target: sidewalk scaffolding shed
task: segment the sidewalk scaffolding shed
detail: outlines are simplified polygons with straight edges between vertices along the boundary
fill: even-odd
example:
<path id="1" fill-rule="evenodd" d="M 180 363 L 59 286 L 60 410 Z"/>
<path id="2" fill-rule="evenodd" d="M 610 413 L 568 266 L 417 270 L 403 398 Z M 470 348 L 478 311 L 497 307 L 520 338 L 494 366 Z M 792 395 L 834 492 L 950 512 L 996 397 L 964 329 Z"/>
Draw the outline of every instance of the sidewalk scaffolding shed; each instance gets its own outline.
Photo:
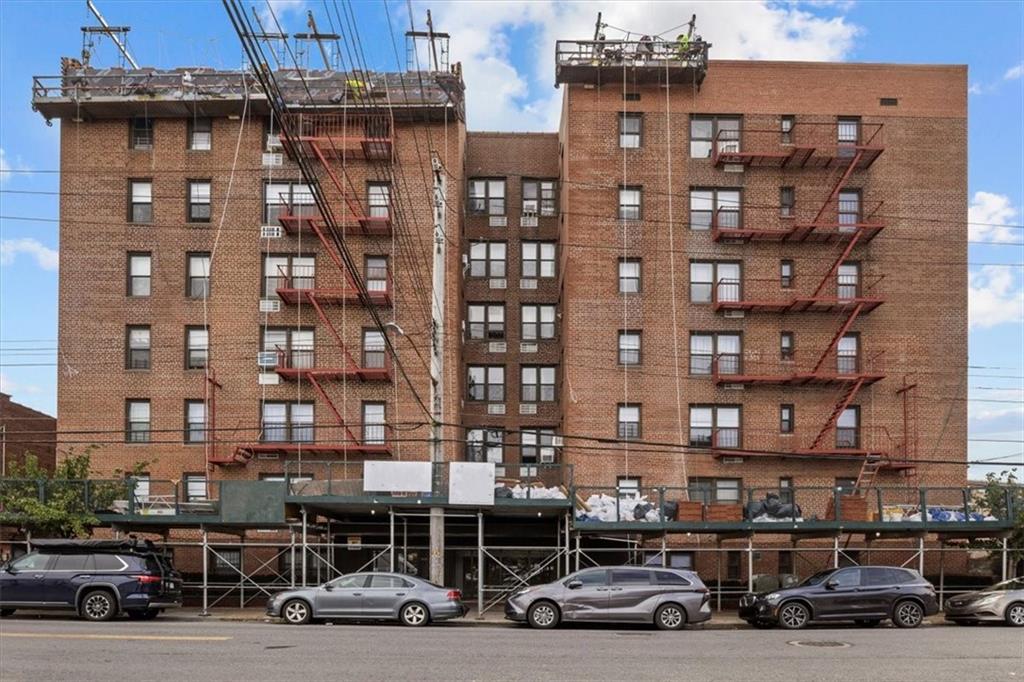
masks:
<path id="1" fill-rule="evenodd" d="M 938 584 L 941 596 L 974 588 L 1010 574 L 1008 543 L 1021 494 L 1020 488 L 875 488 L 865 491 L 817 487 L 747 488 L 725 503 L 701 487 L 618 487 L 577 485 L 570 465 L 498 465 L 491 463 L 372 462 L 355 464 L 327 461 L 290 463 L 283 481 L 217 481 L 208 486 L 210 499 L 186 501 L 181 481 L 153 481 L 144 489 L 128 480 L 111 489 L 111 481 L 46 481 L 0 480 L 0 520 L 10 533 L 27 521 L 10 492 L 32 490 L 43 504 L 54 491 L 75 491 L 86 509 L 98 491 L 113 490 L 95 516 L 118 537 L 95 546 L 138 547 L 138 541 L 123 539 L 129 534 L 153 535 L 153 547 L 170 554 L 185 577 L 187 593 L 207 610 L 219 605 L 257 605 L 276 590 L 318 584 L 349 571 L 380 570 L 427 574 L 431 549 L 430 511 L 440 509 L 445 521 L 440 549 L 445 558 L 445 583 L 476 596 L 478 613 L 488 612 L 521 587 L 557 579 L 586 566 L 614 564 L 657 565 L 697 569 L 713 592 L 717 606 L 745 592 L 787 583 L 824 567 L 878 562 L 915 568 Z M 27 531 L 12 543 L 19 551 L 36 545 Z M 37 541 L 40 546 L 60 547 L 69 541 Z"/>

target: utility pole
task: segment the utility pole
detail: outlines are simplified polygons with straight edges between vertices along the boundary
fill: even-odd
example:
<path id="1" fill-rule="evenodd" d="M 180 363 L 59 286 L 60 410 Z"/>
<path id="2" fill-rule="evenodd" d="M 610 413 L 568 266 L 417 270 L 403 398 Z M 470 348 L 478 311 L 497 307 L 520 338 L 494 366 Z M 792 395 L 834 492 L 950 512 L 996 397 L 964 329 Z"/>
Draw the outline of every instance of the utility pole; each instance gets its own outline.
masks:
<path id="1" fill-rule="evenodd" d="M 440 474 L 442 464 L 445 460 L 442 443 L 443 397 L 442 383 L 444 366 L 443 357 L 446 244 L 445 236 L 446 200 L 446 179 L 440 158 L 435 153 L 432 157 L 432 166 L 434 178 L 434 230 L 432 280 L 432 313 L 430 357 L 430 387 L 431 425 L 430 457 L 434 475 L 434 487 L 438 488 L 444 479 Z M 445 534 L 444 507 L 431 506 L 429 519 L 430 553 L 429 577 L 436 584 L 445 584 L 444 548 Z"/>

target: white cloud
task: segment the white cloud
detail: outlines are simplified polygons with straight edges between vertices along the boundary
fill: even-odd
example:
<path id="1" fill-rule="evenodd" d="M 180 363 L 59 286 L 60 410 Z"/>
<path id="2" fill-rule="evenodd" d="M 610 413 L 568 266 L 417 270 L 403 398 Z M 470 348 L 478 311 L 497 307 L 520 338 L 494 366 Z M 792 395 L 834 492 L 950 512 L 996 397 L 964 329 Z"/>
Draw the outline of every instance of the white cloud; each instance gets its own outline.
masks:
<path id="1" fill-rule="evenodd" d="M 13 263 L 18 254 L 24 254 L 34 258 L 38 266 L 45 270 L 56 271 L 59 266 L 59 252 L 46 246 L 34 238 L 18 238 L 16 239 L 7 239 L 0 241 L 0 264 L 9 265 Z"/>
<path id="2" fill-rule="evenodd" d="M 971 95 L 981 95 L 984 91 L 984 87 L 982 84 L 975 82 L 970 85 L 967 92 Z"/>
<path id="3" fill-rule="evenodd" d="M 28 170 L 28 167 L 22 163 L 20 157 L 12 161 L 8 158 L 4 149 L 0 147 L 0 184 L 7 182 L 13 175 L 15 171 Z"/>
<path id="4" fill-rule="evenodd" d="M 286 22 L 287 16 L 302 13 L 306 8 L 306 0 L 268 0 L 256 4 L 260 7 L 259 16 L 265 30 L 270 33 L 277 32 L 279 23 L 283 32 L 289 32 Z"/>
<path id="5" fill-rule="evenodd" d="M 1004 80 L 1013 80 L 1020 79 L 1024 74 L 1024 62 L 1014 66 L 1007 70 L 1003 76 Z"/>
<path id="6" fill-rule="evenodd" d="M 1021 211 L 1012 205 L 1010 198 L 1005 195 L 981 191 L 977 191 L 972 198 L 968 213 L 968 240 L 1010 244 L 1021 244 L 1024 232 L 1014 226 Z"/>
<path id="7" fill-rule="evenodd" d="M 969 324 L 971 328 L 988 328 L 1007 323 L 1019 324 L 1024 323 L 1024 287 L 1018 275 L 1014 273 L 1014 268 L 988 265 L 980 268 L 969 275 Z"/>
<path id="8" fill-rule="evenodd" d="M 33 384 L 24 384 L 13 380 L 6 374 L 0 372 L 0 392 L 13 396 L 20 394 L 38 395 L 42 393 L 42 389 L 38 386 Z"/>
<path id="9" fill-rule="evenodd" d="M 673 39 L 679 25 L 689 19 L 691 4 L 682 12 L 678 3 L 644 2 L 615 3 L 607 2 L 585 3 L 546 1 L 530 2 L 491 2 L 473 5 L 459 1 L 432 3 L 435 27 L 453 35 L 451 60 L 462 62 L 467 91 L 468 125 L 474 130 L 555 130 L 558 122 L 562 92 L 553 88 L 555 40 L 592 37 L 596 15 L 600 10 L 606 23 L 635 31 L 632 37 L 659 32 Z M 840 60 L 849 53 L 860 30 L 841 16 L 824 18 L 791 4 L 762 1 L 745 3 L 697 3 L 698 32 L 713 43 L 713 58 L 806 60 L 813 61 Z M 417 28 L 422 28 L 424 4 L 416 8 Z M 609 39 L 623 35 L 609 27 L 605 32 Z M 528 44 L 513 43 L 524 35 L 533 35 Z M 831 9 L 843 9 L 841 3 Z"/>

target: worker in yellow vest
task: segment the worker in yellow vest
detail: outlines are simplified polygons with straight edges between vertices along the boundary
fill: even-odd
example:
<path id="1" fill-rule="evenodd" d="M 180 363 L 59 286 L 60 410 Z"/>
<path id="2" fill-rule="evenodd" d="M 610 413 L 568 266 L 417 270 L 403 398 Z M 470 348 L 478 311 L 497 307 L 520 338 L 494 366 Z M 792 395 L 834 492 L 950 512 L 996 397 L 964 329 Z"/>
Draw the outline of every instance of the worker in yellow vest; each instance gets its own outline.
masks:
<path id="1" fill-rule="evenodd" d="M 690 48 L 690 39 L 688 34 L 679 34 L 677 37 L 677 46 L 679 59 L 684 61 L 688 59 Z"/>

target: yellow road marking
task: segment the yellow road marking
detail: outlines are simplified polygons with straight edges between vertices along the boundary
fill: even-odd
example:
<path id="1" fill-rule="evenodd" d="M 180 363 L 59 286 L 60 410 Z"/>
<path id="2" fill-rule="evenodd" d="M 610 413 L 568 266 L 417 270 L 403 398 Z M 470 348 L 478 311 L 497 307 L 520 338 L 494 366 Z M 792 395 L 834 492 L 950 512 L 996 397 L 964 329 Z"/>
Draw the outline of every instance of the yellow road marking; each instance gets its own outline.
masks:
<path id="1" fill-rule="evenodd" d="M 144 640 L 167 641 L 227 641 L 234 638 L 227 636 L 169 636 L 147 635 L 114 635 L 92 634 L 44 633 L 34 633 L 0 632 L 0 637 L 17 638 L 79 639 L 96 640 Z"/>

